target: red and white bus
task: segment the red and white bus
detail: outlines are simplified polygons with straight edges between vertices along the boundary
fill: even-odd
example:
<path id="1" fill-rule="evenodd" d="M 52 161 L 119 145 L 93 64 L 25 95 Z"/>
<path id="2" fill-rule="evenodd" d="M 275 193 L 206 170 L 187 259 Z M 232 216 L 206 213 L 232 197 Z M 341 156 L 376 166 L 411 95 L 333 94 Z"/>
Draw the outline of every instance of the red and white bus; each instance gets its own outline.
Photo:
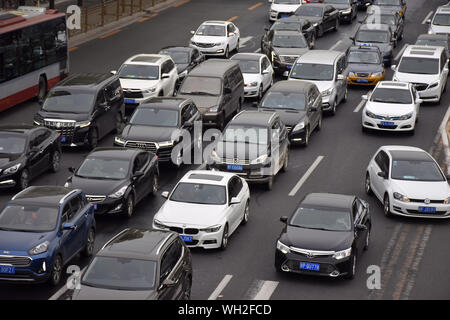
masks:
<path id="1" fill-rule="evenodd" d="M 46 92 L 62 79 L 68 75 L 68 54 L 66 17 L 64 13 L 59 13 L 55 10 L 48 10 L 44 8 L 22 6 L 14 11 L 0 12 L 0 111 L 4 110 L 35 97 L 39 100 L 44 99 Z"/>

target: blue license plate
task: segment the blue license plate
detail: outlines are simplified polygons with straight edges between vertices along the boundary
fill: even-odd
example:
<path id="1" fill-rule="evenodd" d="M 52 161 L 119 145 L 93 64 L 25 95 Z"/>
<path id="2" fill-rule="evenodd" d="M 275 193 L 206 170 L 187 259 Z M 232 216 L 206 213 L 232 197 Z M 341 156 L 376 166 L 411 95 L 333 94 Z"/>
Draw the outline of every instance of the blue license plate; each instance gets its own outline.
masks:
<path id="1" fill-rule="evenodd" d="M 94 203 L 93 205 L 93 209 L 96 210 L 97 210 L 98 206 L 97 203 Z"/>
<path id="2" fill-rule="evenodd" d="M 181 239 L 186 242 L 192 242 L 192 236 L 180 235 Z"/>
<path id="3" fill-rule="evenodd" d="M 368 43 L 362 43 L 359 45 L 364 46 L 372 46 L 372 44 Z"/>
<path id="4" fill-rule="evenodd" d="M 359 1 L 358 0 L 357 5 L 361 5 L 361 1 Z"/>
<path id="5" fill-rule="evenodd" d="M 66 137 L 64 136 L 61 137 L 61 142 L 66 142 Z"/>
<path id="6" fill-rule="evenodd" d="M 356 82 L 361 83 L 367 83 L 370 81 L 367 79 L 357 79 Z"/>
<path id="7" fill-rule="evenodd" d="M 241 171 L 243 170 L 243 166 L 241 165 L 227 165 L 227 169 L 230 170 L 237 171 Z"/>
<path id="8" fill-rule="evenodd" d="M 394 126 L 395 124 L 394 122 L 386 121 L 381 121 L 381 122 L 380 124 L 384 126 Z"/>
<path id="9" fill-rule="evenodd" d="M 424 213 L 436 213 L 436 207 L 420 207 L 419 205 L 418 211 Z"/>
<path id="10" fill-rule="evenodd" d="M 283 18 L 289 17 L 292 15 L 288 14 L 280 14 L 280 17 Z"/>
<path id="11" fill-rule="evenodd" d="M 300 269 L 315 271 L 319 271 L 320 267 L 320 264 L 309 263 L 305 262 L 300 262 Z"/>
<path id="12" fill-rule="evenodd" d="M 135 102 L 136 104 L 135 99 L 131 99 L 125 98 L 124 101 L 124 103 L 129 104 L 135 104 Z"/>
<path id="13" fill-rule="evenodd" d="M 292 65 L 287 65 L 286 67 L 287 69 L 291 69 L 292 67 Z"/>
<path id="14" fill-rule="evenodd" d="M 15 267 L 11 266 L 0 266 L 0 273 L 13 274 L 15 273 Z"/>

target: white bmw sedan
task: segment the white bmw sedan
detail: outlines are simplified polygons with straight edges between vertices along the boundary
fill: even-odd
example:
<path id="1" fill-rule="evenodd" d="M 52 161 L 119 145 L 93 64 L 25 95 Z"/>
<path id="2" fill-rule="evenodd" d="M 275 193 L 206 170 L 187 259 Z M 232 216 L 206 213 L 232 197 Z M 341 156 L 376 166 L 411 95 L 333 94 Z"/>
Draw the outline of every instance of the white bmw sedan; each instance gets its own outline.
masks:
<path id="1" fill-rule="evenodd" d="M 380 81 L 369 95 L 362 96 L 363 100 L 367 100 L 364 108 L 362 112 L 362 130 L 367 131 L 370 129 L 376 130 L 393 131 L 406 131 L 413 135 L 418 117 L 420 105 L 422 102 L 412 84 L 405 82 Z"/>
<path id="2" fill-rule="evenodd" d="M 168 191 L 161 193 L 167 200 L 156 214 L 153 221 L 153 228 L 163 230 L 171 230 L 179 233 L 181 237 L 189 247 L 201 247 L 206 249 L 215 248 L 226 249 L 229 237 L 237 228 L 241 224 L 247 223 L 249 216 L 249 209 L 250 195 L 249 188 L 245 180 L 232 173 L 198 170 L 188 171 L 169 195 Z"/>
<path id="3" fill-rule="evenodd" d="M 430 154 L 419 148 L 406 146 L 381 146 L 375 154 L 367 167 L 365 181 L 365 190 L 368 195 L 374 194 L 383 204 L 383 209 L 386 216 L 395 215 L 426 218 L 450 218 L 450 187 L 444 174 L 437 163 Z"/>

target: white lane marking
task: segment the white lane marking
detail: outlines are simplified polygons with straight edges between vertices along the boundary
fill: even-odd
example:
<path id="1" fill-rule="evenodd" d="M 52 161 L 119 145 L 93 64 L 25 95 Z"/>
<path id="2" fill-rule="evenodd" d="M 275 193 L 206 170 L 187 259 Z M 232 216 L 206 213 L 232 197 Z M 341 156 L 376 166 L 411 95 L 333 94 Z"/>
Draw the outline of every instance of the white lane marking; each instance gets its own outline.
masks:
<path id="1" fill-rule="evenodd" d="M 318 156 L 314 162 L 309 168 L 305 174 L 302 177 L 294 187 L 289 194 L 289 196 L 294 196 L 308 178 L 319 164 L 322 160 L 325 157 L 323 156 Z"/>
<path id="2" fill-rule="evenodd" d="M 342 40 L 340 40 L 334 44 L 329 50 L 333 50 L 339 45 L 342 43 Z"/>
<path id="3" fill-rule="evenodd" d="M 257 53 L 261 52 L 261 48 L 259 48 L 254 51 L 256 53 Z"/>
<path id="4" fill-rule="evenodd" d="M 203 163 L 199 166 L 195 169 L 197 170 L 201 170 L 205 169 L 206 165 L 206 161 L 205 163 Z"/>
<path id="5" fill-rule="evenodd" d="M 64 286 L 59 289 L 56 293 L 51 296 L 48 300 L 58 300 L 65 292 L 69 290 L 66 284 L 64 284 Z M 82 276 L 86 268 L 85 266 L 80 272 L 80 276 Z"/>
<path id="6" fill-rule="evenodd" d="M 430 17 L 433 13 L 433 11 L 430 11 L 426 17 L 424 19 L 421 24 L 426 24 L 426 22 Z"/>
<path id="7" fill-rule="evenodd" d="M 221 282 L 219 284 L 209 297 L 208 300 L 216 300 L 219 295 L 227 285 L 233 276 L 231 275 L 225 275 Z"/>
<path id="8" fill-rule="evenodd" d="M 366 101 L 367 100 L 362 100 L 354 110 L 353 112 L 359 112 L 359 111 L 364 105 Z"/>
<path id="9" fill-rule="evenodd" d="M 278 285 L 279 282 L 275 281 L 260 281 L 262 282 L 259 290 L 256 294 L 252 299 L 253 300 L 269 300 L 271 296 L 275 290 Z"/>
<path id="10" fill-rule="evenodd" d="M 403 46 L 401 51 L 395 56 L 394 60 L 398 61 L 399 59 L 402 55 L 408 45 L 409 44 L 405 43 L 404 46 Z"/>
<path id="11" fill-rule="evenodd" d="M 239 40 L 239 47 L 241 48 L 245 46 L 245 44 L 253 39 L 253 36 L 249 36 L 247 37 L 241 37 Z"/>

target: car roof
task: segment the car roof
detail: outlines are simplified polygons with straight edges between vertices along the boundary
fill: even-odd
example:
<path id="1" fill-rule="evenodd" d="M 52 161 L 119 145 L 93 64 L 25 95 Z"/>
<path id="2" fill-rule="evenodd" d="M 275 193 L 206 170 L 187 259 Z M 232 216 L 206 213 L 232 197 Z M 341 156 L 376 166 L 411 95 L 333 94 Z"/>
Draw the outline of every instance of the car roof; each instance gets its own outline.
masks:
<path id="1" fill-rule="evenodd" d="M 274 24 L 278 22 L 299 22 L 303 24 L 307 22 L 309 22 L 310 21 L 306 19 L 299 16 L 291 15 L 291 16 L 278 19 Z"/>
<path id="2" fill-rule="evenodd" d="M 97 254 L 97 256 L 108 257 L 128 258 L 135 259 L 158 261 L 158 257 L 168 240 L 172 239 L 176 236 L 174 232 L 151 229 L 137 228 L 132 227 L 124 230 L 108 241 Z"/>
<path id="3" fill-rule="evenodd" d="M 203 76 L 220 77 L 233 66 L 239 66 L 237 61 L 221 59 L 209 59 L 201 63 L 190 72 L 187 76 Z"/>
<path id="4" fill-rule="evenodd" d="M 356 197 L 352 195 L 335 194 L 331 193 L 310 193 L 302 200 L 299 206 L 317 206 L 333 208 L 347 209 L 351 209 L 353 201 Z"/>
<path id="5" fill-rule="evenodd" d="M 434 160 L 429 154 L 424 151 L 414 150 L 390 150 L 389 152 L 391 156 L 393 161 L 406 160 L 428 161 L 433 161 L 434 163 Z"/>
<path id="6" fill-rule="evenodd" d="M 167 46 L 169 47 L 165 47 L 161 49 L 160 48 L 160 52 L 164 50 L 167 51 L 174 51 L 190 52 L 194 50 L 195 49 L 191 47 L 177 46 Z"/>
<path id="7" fill-rule="evenodd" d="M 330 50 L 312 50 L 308 51 L 297 59 L 297 63 L 301 61 L 303 63 L 310 63 L 329 64 L 330 60 L 332 60 L 334 65 L 334 61 L 339 57 L 343 55 L 343 52 Z"/>
<path id="8" fill-rule="evenodd" d="M 118 77 L 112 74 L 100 73 L 82 73 L 80 74 L 75 74 L 68 77 L 57 84 L 54 88 L 60 89 L 63 88 L 70 87 L 74 88 L 87 90 L 91 89 L 95 90 L 106 82 L 112 81 L 110 80 Z"/>
<path id="9" fill-rule="evenodd" d="M 157 54 L 138 54 L 131 57 L 124 62 L 124 64 L 136 64 L 143 65 L 141 64 L 154 65 L 158 65 L 169 58 L 171 58 L 167 55 Z"/>
<path id="10" fill-rule="evenodd" d="M 391 81 L 380 81 L 379 83 L 378 81 L 376 88 L 383 87 L 383 88 L 396 89 L 403 89 L 401 90 L 407 89 L 411 89 L 412 85 L 412 84 L 407 82 Z"/>
<path id="11" fill-rule="evenodd" d="M 448 5 L 445 5 L 438 7 L 436 11 L 436 13 L 449 14 L 450 14 L 450 7 Z"/>
<path id="12" fill-rule="evenodd" d="M 267 127 L 270 126 L 271 121 L 277 114 L 276 112 L 264 111 L 243 110 L 239 113 L 233 117 L 229 124 L 238 125 L 251 125 Z"/>
<path id="13" fill-rule="evenodd" d="M 30 203 L 28 204 L 36 203 L 52 205 L 59 205 L 60 201 L 70 194 L 78 190 L 76 190 L 60 186 L 31 186 L 18 193 L 12 197 L 11 202 L 16 202 L 24 204 Z"/>
<path id="14" fill-rule="evenodd" d="M 152 97 L 139 104 L 137 108 L 153 108 L 158 107 L 166 109 L 172 109 L 176 110 L 180 109 L 183 104 L 184 106 L 185 102 L 188 102 L 193 100 L 190 98 L 174 97 Z"/>
<path id="15" fill-rule="evenodd" d="M 302 93 L 308 91 L 310 88 L 316 86 L 312 82 L 300 80 L 297 81 L 283 80 L 275 83 L 274 83 L 270 89 L 270 92 L 274 91 L 283 92 Z"/>
<path id="16" fill-rule="evenodd" d="M 391 30 L 389 25 L 387 24 L 379 24 L 373 23 L 375 24 L 362 24 L 358 30 L 371 31 L 389 31 Z"/>
<path id="17" fill-rule="evenodd" d="M 235 176 L 234 173 L 218 171 L 204 170 L 191 170 L 186 173 L 180 180 L 180 182 L 189 183 L 209 184 L 216 185 L 221 185 L 226 186 L 228 182 L 231 177 Z"/>
<path id="18" fill-rule="evenodd" d="M 405 50 L 403 54 L 403 58 L 405 56 L 413 56 L 425 58 L 439 58 L 443 50 L 444 52 L 444 47 L 439 46 L 417 45 L 408 45 Z"/>
<path id="19" fill-rule="evenodd" d="M 381 146 L 380 149 L 385 151 L 389 153 L 393 151 L 412 151 L 421 152 L 425 152 L 425 151 L 417 147 L 408 146 L 400 145 L 383 145 L 385 146 Z"/>
<path id="20" fill-rule="evenodd" d="M 278 29 L 274 30 L 274 35 L 299 35 L 303 36 L 303 33 L 301 31 L 297 30 L 289 30 L 281 29 Z"/>
<path id="21" fill-rule="evenodd" d="M 211 20 L 209 21 L 205 21 L 201 24 L 211 24 L 226 25 L 230 23 L 231 22 L 226 21 L 216 20 Z"/>
<path id="22" fill-rule="evenodd" d="M 109 158 L 120 159 L 132 159 L 135 155 L 139 153 L 144 150 L 138 149 L 119 147 L 99 147 L 90 152 L 87 157 L 93 156 L 94 155 L 97 157 Z"/>
<path id="23" fill-rule="evenodd" d="M 232 60 L 252 60 L 259 61 L 259 59 L 265 56 L 265 54 L 257 53 L 238 53 L 229 58 Z"/>
<path id="24" fill-rule="evenodd" d="M 418 40 L 443 40 L 448 42 L 449 40 L 449 35 L 445 34 L 420 34 L 417 39 Z"/>

